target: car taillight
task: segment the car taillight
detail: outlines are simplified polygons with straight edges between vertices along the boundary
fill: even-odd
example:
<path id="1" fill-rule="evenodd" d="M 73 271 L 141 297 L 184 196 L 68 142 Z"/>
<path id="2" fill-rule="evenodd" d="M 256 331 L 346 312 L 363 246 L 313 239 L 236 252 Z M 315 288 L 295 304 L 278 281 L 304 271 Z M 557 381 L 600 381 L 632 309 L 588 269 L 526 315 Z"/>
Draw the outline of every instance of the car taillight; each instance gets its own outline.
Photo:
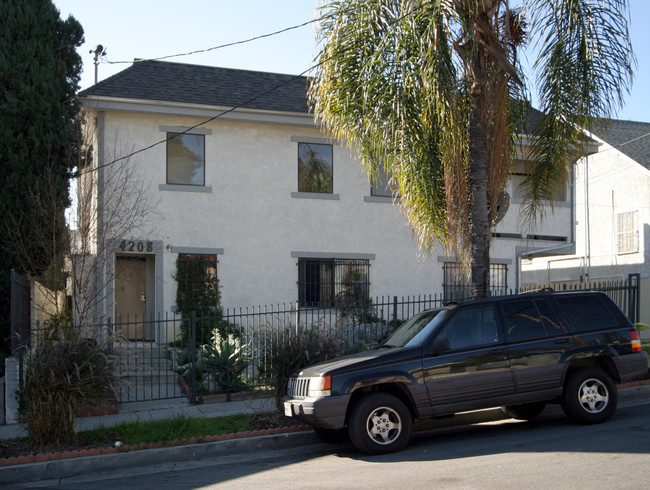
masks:
<path id="1" fill-rule="evenodd" d="M 632 349 L 634 353 L 641 352 L 642 350 L 642 345 L 638 331 L 635 329 L 633 329 L 629 331 L 629 336 L 631 341 Z"/>

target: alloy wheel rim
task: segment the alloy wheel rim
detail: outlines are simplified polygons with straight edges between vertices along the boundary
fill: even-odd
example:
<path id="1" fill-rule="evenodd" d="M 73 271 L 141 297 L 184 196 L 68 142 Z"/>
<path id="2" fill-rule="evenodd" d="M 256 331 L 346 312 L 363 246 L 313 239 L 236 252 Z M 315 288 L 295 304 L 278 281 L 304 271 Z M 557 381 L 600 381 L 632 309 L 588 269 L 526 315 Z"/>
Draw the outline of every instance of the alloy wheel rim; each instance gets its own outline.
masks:
<path id="1" fill-rule="evenodd" d="M 591 378 L 586 380 L 582 383 L 578 392 L 579 401 L 584 410 L 590 413 L 595 414 L 602 412 L 607 407 L 609 400 L 609 396 L 608 389 L 603 382 L 595 378 Z"/>
<path id="2" fill-rule="evenodd" d="M 394 442 L 400 436 L 402 429 L 402 423 L 401 418 L 397 411 L 389 407 L 380 407 L 372 411 L 368 417 L 366 425 L 368 436 L 376 443 L 382 445 L 388 445 Z"/>

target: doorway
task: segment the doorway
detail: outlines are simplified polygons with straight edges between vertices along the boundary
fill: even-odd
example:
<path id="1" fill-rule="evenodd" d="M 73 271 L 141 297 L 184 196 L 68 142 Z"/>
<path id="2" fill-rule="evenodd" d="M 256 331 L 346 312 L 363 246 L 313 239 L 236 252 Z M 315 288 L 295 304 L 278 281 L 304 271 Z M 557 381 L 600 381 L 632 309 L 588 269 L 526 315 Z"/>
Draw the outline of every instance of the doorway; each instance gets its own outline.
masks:
<path id="1" fill-rule="evenodd" d="M 155 257 L 151 255 L 118 255 L 116 259 L 115 276 L 115 304 L 116 334 L 129 341 L 153 341 L 153 322 L 146 321 L 154 310 L 153 300 L 154 296 L 154 267 Z"/>

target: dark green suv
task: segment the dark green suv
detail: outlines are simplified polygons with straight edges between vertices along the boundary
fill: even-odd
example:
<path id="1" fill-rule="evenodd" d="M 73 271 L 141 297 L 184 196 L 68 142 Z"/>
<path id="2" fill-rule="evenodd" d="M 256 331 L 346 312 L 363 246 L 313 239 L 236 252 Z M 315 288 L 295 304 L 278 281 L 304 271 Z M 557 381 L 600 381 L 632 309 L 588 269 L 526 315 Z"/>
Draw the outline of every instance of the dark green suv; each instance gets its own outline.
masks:
<path id="1" fill-rule="evenodd" d="M 398 451 L 408 443 L 414 419 L 500 406 L 511 418 L 530 419 L 539 414 L 547 403 L 560 403 L 567 416 L 579 423 L 599 423 L 611 418 L 617 403 L 616 384 L 648 375 L 648 360 L 635 327 L 605 294 L 597 292 L 555 292 L 546 291 L 472 301 L 423 312 L 407 321 L 375 349 L 308 367 L 290 380 L 288 394 L 284 399 L 285 414 L 310 424 L 324 440 L 335 441 L 348 436 L 360 451 L 370 454 Z"/>

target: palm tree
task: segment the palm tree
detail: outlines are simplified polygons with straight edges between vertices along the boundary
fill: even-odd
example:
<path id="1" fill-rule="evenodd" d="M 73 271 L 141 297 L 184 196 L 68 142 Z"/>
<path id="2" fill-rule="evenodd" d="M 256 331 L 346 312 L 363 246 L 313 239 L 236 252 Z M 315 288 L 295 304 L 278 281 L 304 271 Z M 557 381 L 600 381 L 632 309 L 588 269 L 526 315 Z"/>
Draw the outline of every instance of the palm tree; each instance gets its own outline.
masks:
<path id="1" fill-rule="evenodd" d="M 538 57 L 534 65 L 542 115 L 533 131 L 531 151 L 525 158 L 533 163 L 524 185 L 528 195 L 527 218 L 541 217 L 542 203 L 566 182 L 572 162 L 586 151 L 584 131 L 598 118 L 609 117 L 618 109 L 631 84 L 634 59 L 627 30 L 627 6 L 625 0 L 523 0 L 517 9 L 510 8 L 508 0 L 331 0 L 321 7 L 322 19 L 319 28 L 319 53 L 308 94 L 316 117 L 332 135 L 356 149 L 371 178 L 377 175 L 381 167 L 391 174 L 403 208 L 423 250 L 430 251 L 439 242 L 458 255 L 470 273 L 473 295 L 481 297 L 489 295 L 489 255 L 491 216 L 512 166 L 517 135 L 525 131 L 530 81 L 526 79 L 520 61 L 525 48 L 532 45 Z"/>

